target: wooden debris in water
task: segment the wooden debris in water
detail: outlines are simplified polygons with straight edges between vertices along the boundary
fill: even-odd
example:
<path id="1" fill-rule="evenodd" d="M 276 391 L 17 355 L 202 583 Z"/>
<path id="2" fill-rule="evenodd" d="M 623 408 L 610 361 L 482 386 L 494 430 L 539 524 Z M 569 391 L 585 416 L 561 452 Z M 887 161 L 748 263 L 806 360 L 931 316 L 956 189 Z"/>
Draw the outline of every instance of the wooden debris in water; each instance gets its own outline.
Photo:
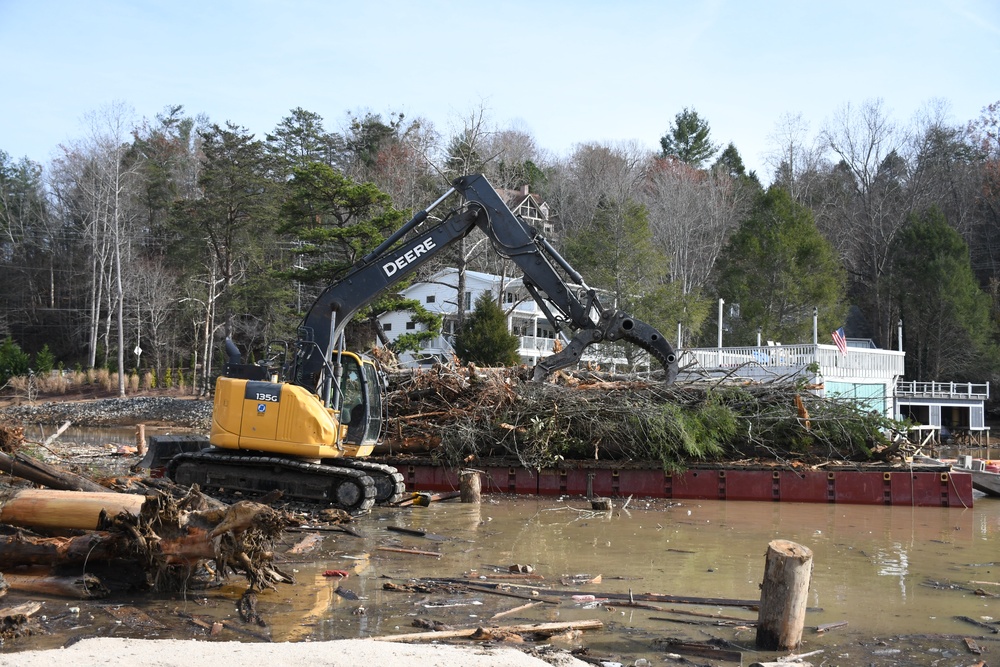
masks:
<path id="1" fill-rule="evenodd" d="M 480 627 L 465 629 L 378 636 L 370 638 L 375 641 L 436 641 L 442 639 L 451 639 L 460 638 L 473 639 L 480 638 L 488 641 L 493 637 L 508 633 L 522 634 L 527 633 L 538 633 L 548 636 L 569 630 L 595 630 L 602 629 L 604 625 L 602 621 L 594 619 L 578 621 L 546 623 L 493 627 L 484 628 Z"/>

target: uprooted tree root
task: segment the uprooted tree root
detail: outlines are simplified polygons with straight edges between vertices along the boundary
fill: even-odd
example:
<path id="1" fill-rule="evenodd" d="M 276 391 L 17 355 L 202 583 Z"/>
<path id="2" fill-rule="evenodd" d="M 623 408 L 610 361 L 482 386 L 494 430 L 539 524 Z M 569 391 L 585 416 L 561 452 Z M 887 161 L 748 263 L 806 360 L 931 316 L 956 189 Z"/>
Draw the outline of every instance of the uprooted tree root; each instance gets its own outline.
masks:
<path id="1" fill-rule="evenodd" d="M 233 573 L 245 576 L 252 590 L 276 589 L 276 584 L 294 581 L 292 577 L 278 569 L 273 563 L 273 544 L 288 524 L 288 517 L 267 506 L 244 500 L 224 509 L 209 508 L 197 487 L 179 501 L 161 493 L 148 496 L 138 516 L 125 512 L 106 520 L 108 530 L 125 537 L 127 543 L 121 548 L 131 557 L 144 563 L 153 588 L 159 591 L 181 591 L 190 579 L 194 568 L 209 560 L 215 561 L 217 577 L 224 578 Z"/>
<path id="2" fill-rule="evenodd" d="M 5 424 L 0 424 L 0 452 L 11 454 L 15 454 L 21 448 L 24 443 L 24 430 L 22 426 L 3 423 Z"/>

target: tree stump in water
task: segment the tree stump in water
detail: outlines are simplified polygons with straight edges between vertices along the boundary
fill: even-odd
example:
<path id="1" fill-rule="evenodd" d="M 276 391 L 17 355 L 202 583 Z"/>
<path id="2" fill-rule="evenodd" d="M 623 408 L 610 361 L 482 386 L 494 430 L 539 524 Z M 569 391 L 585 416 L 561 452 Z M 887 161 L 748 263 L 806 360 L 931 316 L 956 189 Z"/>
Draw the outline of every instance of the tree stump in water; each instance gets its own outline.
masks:
<path id="1" fill-rule="evenodd" d="M 459 476 L 460 490 L 460 501 L 463 503 L 473 503 L 477 504 L 481 502 L 481 484 L 480 473 L 476 470 L 467 469 L 461 471 Z"/>
<path id="2" fill-rule="evenodd" d="M 756 647 L 763 650 L 791 650 L 797 648 L 801 642 L 807 604 L 807 599 L 813 563 L 813 555 L 810 549 L 792 542 L 780 539 L 769 542 L 761 593 L 756 639 Z"/>

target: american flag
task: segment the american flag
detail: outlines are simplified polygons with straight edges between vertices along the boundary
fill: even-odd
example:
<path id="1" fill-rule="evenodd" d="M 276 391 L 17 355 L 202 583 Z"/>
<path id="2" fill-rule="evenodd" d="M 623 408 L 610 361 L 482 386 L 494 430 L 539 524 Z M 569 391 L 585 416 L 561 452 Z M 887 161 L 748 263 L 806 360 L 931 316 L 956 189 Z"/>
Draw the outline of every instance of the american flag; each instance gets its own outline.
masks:
<path id="1" fill-rule="evenodd" d="M 832 333 L 832 337 L 841 355 L 847 355 L 847 344 L 843 327 L 841 327 Z"/>

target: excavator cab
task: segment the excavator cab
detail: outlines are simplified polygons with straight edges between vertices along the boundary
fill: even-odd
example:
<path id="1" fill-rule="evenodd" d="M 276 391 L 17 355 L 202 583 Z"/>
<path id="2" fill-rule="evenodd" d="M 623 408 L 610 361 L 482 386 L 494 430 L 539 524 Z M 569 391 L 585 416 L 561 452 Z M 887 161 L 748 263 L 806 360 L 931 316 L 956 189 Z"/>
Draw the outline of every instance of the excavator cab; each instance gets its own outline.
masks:
<path id="1" fill-rule="evenodd" d="M 342 372 L 340 384 L 340 413 L 341 423 L 347 427 L 345 441 L 353 445 L 363 448 L 373 447 L 378 442 L 384 423 L 383 411 L 384 405 L 384 381 L 378 368 L 372 359 L 365 356 L 349 352 L 341 352 Z"/>

